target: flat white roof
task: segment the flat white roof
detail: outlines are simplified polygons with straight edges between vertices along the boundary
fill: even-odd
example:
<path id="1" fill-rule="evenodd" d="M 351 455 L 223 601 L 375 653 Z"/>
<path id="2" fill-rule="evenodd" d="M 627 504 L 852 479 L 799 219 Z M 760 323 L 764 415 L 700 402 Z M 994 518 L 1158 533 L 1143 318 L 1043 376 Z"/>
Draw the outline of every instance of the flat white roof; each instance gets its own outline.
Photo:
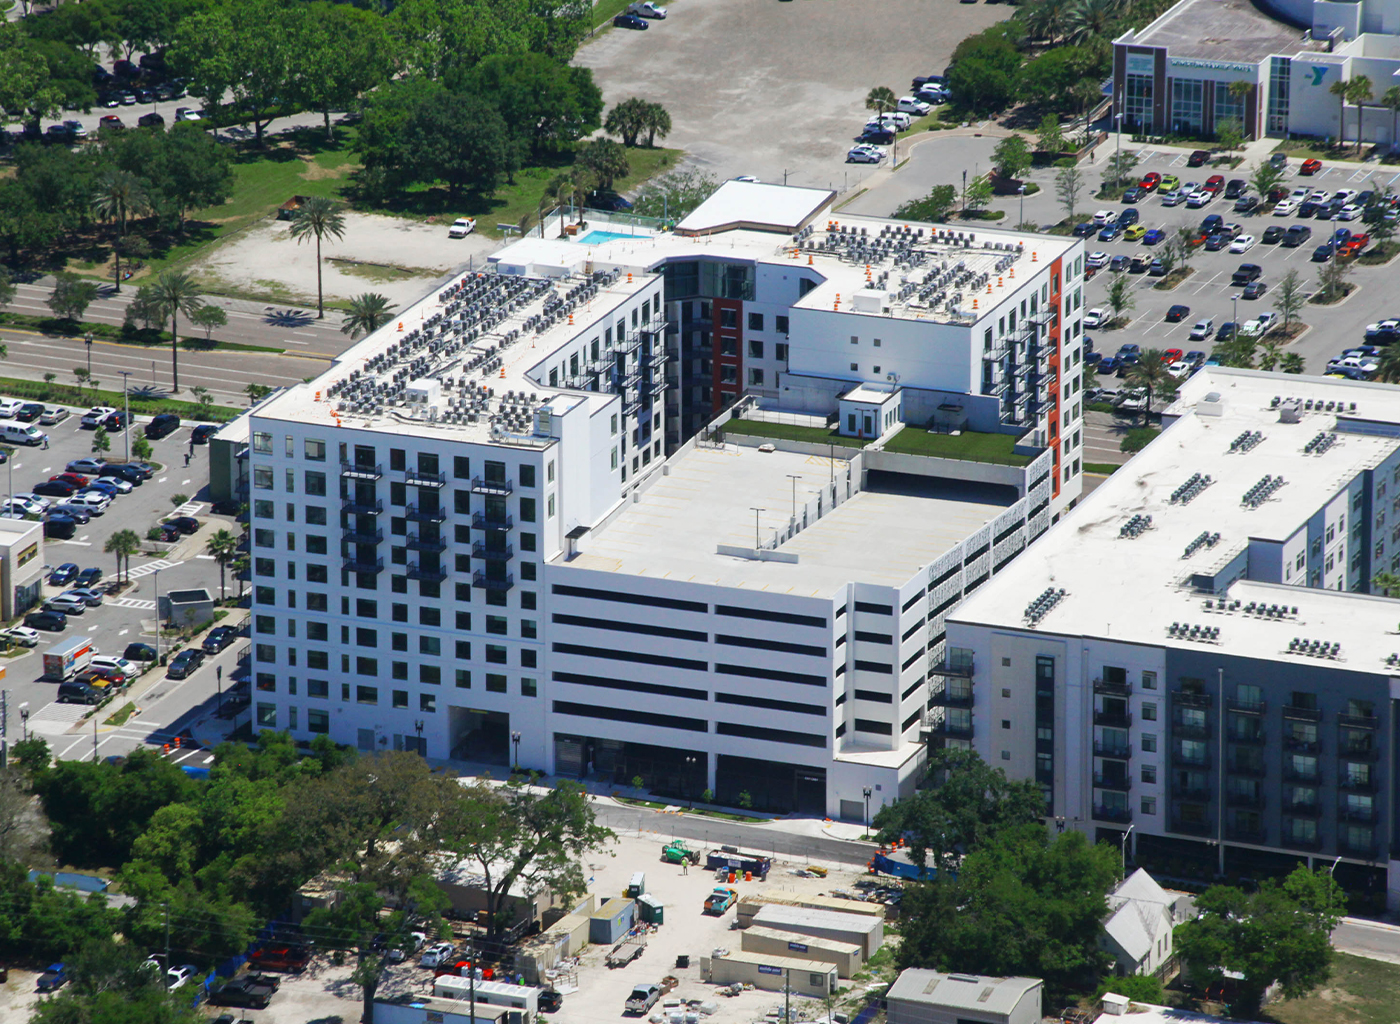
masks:
<path id="1" fill-rule="evenodd" d="M 576 567 L 707 584 L 746 587 L 803 596 L 828 597 L 850 581 L 901 587 L 920 569 L 1005 510 L 1003 506 L 869 491 L 860 492 L 778 547 L 779 552 L 798 555 L 799 562 L 763 561 L 717 553 L 717 545 L 754 548 L 756 513 L 759 537 L 767 544 L 788 525 L 793 503 L 793 473 L 800 476 L 795 489 L 799 508 L 833 475 L 843 481 L 847 462 L 781 451 L 765 453 L 755 448 L 727 444 L 721 448 L 697 448 L 671 460 L 670 470 L 613 521 L 581 538 L 578 555 L 568 564 Z"/>
<path id="2" fill-rule="evenodd" d="M 1375 467 L 1400 445 L 1400 438 L 1344 433 L 1321 456 L 1302 453 L 1308 442 L 1346 417 L 1400 425 L 1400 388 L 1345 380 L 1207 367 L 1188 380 L 1164 418 L 1178 420 L 1060 519 L 1030 550 L 1003 569 L 948 615 L 949 621 L 1186 649 L 1212 646 L 1167 635 L 1173 621 L 1220 628 L 1219 649 L 1230 654 L 1260 658 L 1289 658 L 1287 643 L 1295 637 L 1342 642 L 1341 657 L 1324 665 L 1386 673 L 1385 659 L 1400 648 L 1393 631 L 1400 604 L 1374 596 L 1241 580 L 1227 591 L 1232 599 L 1298 606 L 1298 618 L 1270 619 L 1204 610 L 1206 596 L 1189 586 L 1190 575 L 1222 568 L 1253 539 L 1284 541 L 1303 528 L 1307 520 L 1361 471 Z M 1271 403 L 1276 395 L 1334 402 L 1334 410 L 1305 412 L 1298 424 L 1283 423 Z M 1242 505 L 1242 495 L 1266 475 L 1281 475 L 1287 483 L 1256 509 Z M 1051 586 L 1067 593 L 1034 627 L 1023 617 L 1026 607 Z M 1197 472 L 1215 480 L 1187 504 L 1171 504 L 1170 495 Z M 1120 537 L 1120 529 L 1135 515 L 1152 516 L 1152 526 L 1133 538 Z M 1231 451 L 1232 442 L 1247 431 L 1264 435 L 1248 452 Z M 1220 397 L 1220 416 L 1201 415 L 1196 406 L 1212 392 Z M 1184 558 L 1186 547 L 1204 532 L 1221 535 L 1215 546 L 1203 545 Z"/>
<path id="3" fill-rule="evenodd" d="M 740 227 L 791 234 L 805 225 L 833 201 L 837 193 L 830 190 L 731 180 L 726 182 L 698 207 L 676 225 L 676 232 L 682 234 L 703 234 Z"/>

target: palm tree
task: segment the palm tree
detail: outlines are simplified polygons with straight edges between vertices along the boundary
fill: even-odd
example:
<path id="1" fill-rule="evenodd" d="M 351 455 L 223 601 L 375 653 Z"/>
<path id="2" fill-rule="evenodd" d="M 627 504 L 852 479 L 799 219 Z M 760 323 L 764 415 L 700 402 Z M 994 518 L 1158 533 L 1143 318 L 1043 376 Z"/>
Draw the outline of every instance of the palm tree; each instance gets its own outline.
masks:
<path id="1" fill-rule="evenodd" d="M 164 314 L 170 317 L 172 341 L 172 390 L 178 392 L 178 314 L 183 311 L 189 317 L 203 304 L 198 288 L 190 275 L 185 272 L 166 271 L 159 276 L 151 286 L 154 298 Z"/>
<path id="2" fill-rule="evenodd" d="M 1095 79 L 1086 77 L 1077 82 L 1070 90 L 1070 96 L 1079 106 L 1083 135 L 1087 139 L 1089 133 L 1088 112 L 1102 97 L 1102 90 L 1100 82 Z"/>
<path id="3" fill-rule="evenodd" d="M 129 562 L 131 555 L 140 551 L 140 540 L 137 534 L 132 529 L 123 529 L 112 534 L 104 545 L 104 552 L 116 555 L 118 580 L 121 581 L 123 561 L 125 560 L 128 578 L 129 580 Z"/>
<path id="4" fill-rule="evenodd" d="M 1340 78 L 1329 86 L 1328 91 L 1339 99 L 1339 123 L 1338 142 L 1340 146 L 1344 141 L 1344 111 L 1348 90 L 1348 83 Z"/>
<path id="5" fill-rule="evenodd" d="M 646 103 L 642 116 L 642 127 L 647 133 L 647 148 L 654 148 L 656 135 L 660 134 L 664 138 L 672 131 L 672 121 L 670 115 L 662 105 L 654 102 Z"/>
<path id="6" fill-rule="evenodd" d="M 1246 122 L 1245 117 L 1247 110 L 1247 98 L 1254 90 L 1254 84 L 1246 81 L 1233 81 L 1227 87 L 1229 96 L 1240 103 L 1240 113 L 1239 117 L 1245 139 L 1250 139 L 1254 137 L 1253 126 Z"/>
<path id="7" fill-rule="evenodd" d="M 327 197 L 313 196 L 302 203 L 293 216 L 290 234 L 299 244 L 309 238 L 315 238 L 318 288 L 318 318 L 324 318 L 324 307 L 322 281 L 321 244 L 323 239 L 328 236 L 343 240 L 345 232 L 344 216 L 337 206 Z"/>
<path id="8" fill-rule="evenodd" d="M 115 252 L 115 267 L 116 289 L 120 293 L 121 278 L 120 257 L 125 237 L 125 229 L 128 218 L 145 210 L 149 205 L 146 193 L 139 179 L 128 171 L 114 168 L 107 171 L 100 177 L 92 196 L 92 203 L 97 214 L 104 218 L 117 221 L 119 228 L 119 237 Z"/>
<path id="9" fill-rule="evenodd" d="M 877 111 L 877 116 L 882 116 L 885 111 L 894 109 L 897 105 L 897 97 L 893 90 L 888 87 L 881 86 L 870 89 L 865 100 L 865 108 Z"/>
<path id="10" fill-rule="evenodd" d="M 390 321 L 396 309 L 384 295 L 370 292 L 359 295 L 350 300 L 350 307 L 343 320 L 341 331 L 349 335 L 352 339 L 372 333 Z"/>
<path id="11" fill-rule="evenodd" d="M 1065 14 L 1065 27 L 1067 41 L 1074 43 L 1085 43 L 1097 38 L 1103 38 L 1108 35 L 1118 14 L 1120 5 L 1117 0 L 1077 0 Z"/>
<path id="12" fill-rule="evenodd" d="M 1051 43 L 1062 33 L 1071 4 L 1070 0 L 1040 0 L 1027 10 L 1025 19 L 1028 30 L 1035 36 Z"/>
<path id="13" fill-rule="evenodd" d="M 1358 110 L 1357 118 L 1358 122 L 1357 133 L 1357 155 L 1361 154 L 1364 140 L 1363 127 L 1364 105 L 1373 98 L 1372 80 L 1368 76 L 1359 75 L 1352 78 L 1347 84 L 1346 99 L 1356 105 Z"/>
<path id="14" fill-rule="evenodd" d="M 1279 368 L 1281 372 L 1289 374 L 1302 374 L 1305 370 L 1305 361 L 1301 354 L 1294 352 L 1287 352 L 1280 357 Z"/>
<path id="15" fill-rule="evenodd" d="M 1385 348 L 1377 361 L 1377 370 L 1374 379 L 1381 382 L 1395 384 L 1400 382 L 1400 346 L 1392 345 Z"/>
<path id="16" fill-rule="evenodd" d="M 576 207 L 580 224 L 583 217 L 583 203 L 586 196 L 593 186 L 593 177 L 586 168 L 575 166 L 554 176 L 547 185 L 541 202 L 542 206 L 547 202 L 559 207 L 567 203 Z M 564 214 L 560 212 L 560 238 L 567 236 Z"/>
<path id="17" fill-rule="evenodd" d="M 237 556 L 238 540 L 228 529 L 220 529 L 211 535 L 207 543 L 206 553 L 212 556 L 218 564 L 220 569 L 220 575 L 221 603 L 225 597 L 225 572 L 227 567 Z"/>
<path id="18" fill-rule="evenodd" d="M 1140 353 L 1139 362 L 1131 367 L 1126 375 L 1125 380 L 1130 387 L 1143 388 L 1146 392 L 1147 401 L 1144 406 L 1144 426 L 1149 421 L 1150 408 L 1154 395 L 1164 395 L 1172 393 L 1177 389 L 1178 382 L 1167 370 L 1168 365 L 1163 358 L 1163 352 L 1158 349 L 1148 349 Z"/>
<path id="19" fill-rule="evenodd" d="M 1388 572 L 1378 572 L 1372 577 L 1371 584 L 1375 592 L 1388 597 L 1400 593 L 1400 574 Z"/>

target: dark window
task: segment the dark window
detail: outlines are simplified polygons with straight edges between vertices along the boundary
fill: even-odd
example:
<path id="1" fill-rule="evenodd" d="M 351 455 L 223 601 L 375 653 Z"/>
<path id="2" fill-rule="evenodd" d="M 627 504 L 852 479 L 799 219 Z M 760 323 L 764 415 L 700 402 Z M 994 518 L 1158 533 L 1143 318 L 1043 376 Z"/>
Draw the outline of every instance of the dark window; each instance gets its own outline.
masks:
<path id="1" fill-rule="evenodd" d="M 454 456 L 454 477 L 457 479 L 469 479 L 471 474 L 469 457 L 463 456 Z"/>
<path id="2" fill-rule="evenodd" d="M 703 613 L 707 613 L 709 609 L 706 603 L 647 596 L 556 584 L 550 590 L 557 596 L 569 596 L 631 604 Z"/>
<path id="3" fill-rule="evenodd" d="M 714 669 L 716 673 L 765 680 L 772 680 L 806 685 L 823 686 L 827 685 L 828 680 L 823 677 L 815 675 L 782 671 L 774 669 L 754 668 L 746 666 L 717 663 Z"/>
<path id="4" fill-rule="evenodd" d="M 829 655 L 826 648 L 822 647 L 759 639 L 754 637 L 746 637 L 716 634 L 715 642 L 723 645 L 825 658 Z"/>
<path id="5" fill-rule="evenodd" d="M 857 601 L 855 604 L 855 611 L 883 615 L 893 615 L 893 607 Z"/>
<path id="6" fill-rule="evenodd" d="M 756 739 L 770 742 L 813 747 L 826 747 L 826 741 L 824 736 L 777 729 L 755 727 L 724 722 L 719 722 L 716 727 L 717 734 Z"/>
<path id="7" fill-rule="evenodd" d="M 893 637 L 887 634 L 874 633 L 863 631 L 856 631 L 854 634 L 856 640 L 879 644 L 889 645 L 893 644 Z"/>
<path id="8" fill-rule="evenodd" d="M 605 620 L 588 617 L 556 613 L 551 617 L 554 623 L 580 626 L 600 630 L 607 630 L 701 642 L 708 642 L 708 634 L 702 631 L 687 630 L 614 620 Z"/>
<path id="9" fill-rule="evenodd" d="M 736 606 L 717 605 L 715 609 L 716 614 L 821 628 L 826 628 L 829 624 L 825 618 L 776 611 L 744 608 Z"/>
<path id="10" fill-rule="evenodd" d="M 856 689 L 854 694 L 857 699 L 880 703 L 892 703 L 892 694 L 860 689 Z"/>
<path id="11" fill-rule="evenodd" d="M 395 603 L 391 605 L 391 615 L 392 621 L 399 622 L 409 622 L 408 607 L 406 604 Z"/>
<path id="12" fill-rule="evenodd" d="M 817 705 L 755 697 L 745 695 L 721 693 L 717 692 L 714 699 L 718 703 L 748 706 L 818 716 L 825 716 L 825 709 Z"/>
<path id="13" fill-rule="evenodd" d="M 611 708 L 560 701 L 554 701 L 553 706 L 554 713 L 581 717 L 697 732 L 708 732 L 708 723 L 702 720 L 616 708 Z"/>
<path id="14" fill-rule="evenodd" d="M 356 645 L 361 646 L 373 647 L 377 646 L 377 630 L 370 628 L 357 627 L 356 632 Z"/>
<path id="15" fill-rule="evenodd" d="M 403 471 L 406 467 L 406 455 L 404 450 L 400 449 L 390 449 L 390 469 L 394 471 Z"/>
<path id="16" fill-rule="evenodd" d="M 566 672 L 554 672 L 551 677 L 557 682 L 673 697 L 705 701 L 709 695 L 704 690 L 596 676 L 592 675 Z"/>
<path id="17" fill-rule="evenodd" d="M 555 643 L 552 649 L 557 653 L 573 654 L 589 657 L 674 668 L 707 671 L 708 662 L 690 659 L 676 658 L 627 651 L 607 650 L 578 645 Z"/>
<path id="18" fill-rule="evenodd" d="M 893 731 L 893 726 L 889 723 L 856 718 L 854 724 L 856 731 L 882 735 L 892 735 Z"/>
<path id="19" fill-rule="evenodd" d="M 882 674 L 892 674 L 892 670 L 891 666 L 887 664 L 856 660 L 854 663 L 854 667 L 859 670 Z"/>
<path id="20" fill-rule="evenodd" d="M 433 607 L 420 607 L 419 614 L 419 620 L 421 625 L 433 627 L 437 627 L 441 625 L 441 610 Z"/>

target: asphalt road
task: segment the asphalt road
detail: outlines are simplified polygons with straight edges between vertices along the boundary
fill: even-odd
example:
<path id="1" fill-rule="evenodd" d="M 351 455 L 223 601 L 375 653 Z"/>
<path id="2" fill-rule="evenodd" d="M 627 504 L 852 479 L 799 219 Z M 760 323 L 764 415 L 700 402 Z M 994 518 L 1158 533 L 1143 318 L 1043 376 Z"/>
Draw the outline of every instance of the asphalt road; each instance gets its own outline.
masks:
<path id="1" fill-rule="evenodd" d="M 1346 918 L 1332 933 L 1331 937 L 1334 947 L 1344 952 L 1394 963 L 1400 963 L 1400 929 L 1394 925 L 1355 918 Z"/>

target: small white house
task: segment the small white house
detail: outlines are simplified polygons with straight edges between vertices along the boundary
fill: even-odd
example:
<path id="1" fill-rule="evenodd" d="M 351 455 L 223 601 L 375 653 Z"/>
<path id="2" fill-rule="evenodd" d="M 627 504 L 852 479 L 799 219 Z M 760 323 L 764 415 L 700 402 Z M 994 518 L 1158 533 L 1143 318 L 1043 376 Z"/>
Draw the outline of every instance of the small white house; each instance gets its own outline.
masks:
<path id="1" fill-rule="evenodd" d="M 902 406 L 902 390 L 895 384 L 876 384 L 866 383 L 856 387 L 838 399 L 839 424 L 837 432 L 841 435 L 873 440 L 885 436 L 901 422 Z"/>
<path id="2" fill-rule="evenodd" d="M 1167 892 L 1144 869 L 1138 869 L 1107 896 L 1109 911 L 1099 941 L 1100 947 L 1114 957 L 1116 974 L 1121 975 L 1158 975 L 1173 956 L 1173 928 L 1185 918 L 1185 904 L 1177 905 L 1185 897 Z"/>

